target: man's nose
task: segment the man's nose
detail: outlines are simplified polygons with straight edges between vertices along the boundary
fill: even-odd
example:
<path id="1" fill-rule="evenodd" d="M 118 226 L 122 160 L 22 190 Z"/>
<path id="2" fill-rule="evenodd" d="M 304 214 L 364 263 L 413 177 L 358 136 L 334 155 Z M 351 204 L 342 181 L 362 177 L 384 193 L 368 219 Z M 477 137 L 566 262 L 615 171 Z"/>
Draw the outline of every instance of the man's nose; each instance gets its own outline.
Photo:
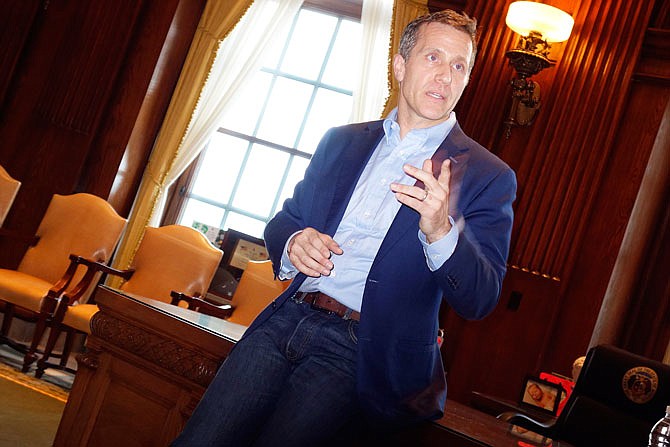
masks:
<path id="1" fill-rule="evenodd" d="M 436 80 L 441 83 L 444 84 L 448 84 L 450 83 L 452 78 L 450 69 L 446 68 L 448 69 L 443 69 L 437 72 L 436 76 Z"/>

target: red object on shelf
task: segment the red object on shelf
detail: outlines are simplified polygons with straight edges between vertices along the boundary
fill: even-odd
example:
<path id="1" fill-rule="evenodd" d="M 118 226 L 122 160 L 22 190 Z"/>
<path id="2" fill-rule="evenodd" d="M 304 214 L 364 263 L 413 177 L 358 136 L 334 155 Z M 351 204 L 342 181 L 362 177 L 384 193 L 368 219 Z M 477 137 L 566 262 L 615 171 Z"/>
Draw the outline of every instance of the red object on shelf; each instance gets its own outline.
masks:
<path id="1" fill-rule="evenodd" d="M 575 383 L 568 378 L 560 375 L 550 373 L 540 372 L 539 378 L 557 384 L 563 388 L 563 392 L 557 411 L 556 416 L 560 415 L 574 387 Z"/>

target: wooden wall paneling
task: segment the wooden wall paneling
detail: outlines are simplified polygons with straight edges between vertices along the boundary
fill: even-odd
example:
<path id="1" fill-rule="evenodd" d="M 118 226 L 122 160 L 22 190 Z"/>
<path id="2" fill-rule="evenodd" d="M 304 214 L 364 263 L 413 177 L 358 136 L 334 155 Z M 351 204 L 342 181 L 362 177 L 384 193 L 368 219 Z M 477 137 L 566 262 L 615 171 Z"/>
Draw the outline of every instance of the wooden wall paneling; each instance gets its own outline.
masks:
<path id="1" fill-rule="evenodd" d="M 463 128 L 480 143 L 493 152 L 498 153 L 498 144 L 511 95 L 509 83 L 513 76 L 513 70 L 509 67 L 505 52 L 514 46 L 514 33 L 504 24 L 509 2 L 490 2 L 478 1 L 470 2 L 466 12 L 478 20 L 478 52 L 469 83 L 456 109 L 456 114 Z"/>
<path id="2" fill-rule="evenodd" d="M 657 229 L 658 233 L 654 236 L 648 249 L 648 255 L 641 267 L 641 272 L 633 294 L 630 315 L 630 324 L 625 325 L 620 344 L 625 348 L 648 357 L 662 360 L 670 342 L 670 285 L 670 207 L 665 207 L 658 221 Z M 665 191 L 665 203 L 670 203 L 670 189 L 666 178 Z"/>
<path id="3" fill-rule="evenodd" d="M 132 35 L 133 27 L 140 11 L 141 2 L 131 1 L 118 1 L 116 2 L 84 2 L 70 18 L 68 29 L 60 45 L 56 49 L 55 65 L 51 67 L 49 82 L 44 85 L 37 104 L 37 112 L 54 125 L 75 132 L 89 135 L 93 132 L 110 96 L 126 51 Z"/>
<path id="4" fill-rule="evenodd" d="M 122 1 L 108 0 L 93 2 L 77 0 L 69 2 L 47 2 L 40 15 L 39 26 L 33 26 L 28 46 L 21 48 L 20 64 L 12 77 L 12 92 L 2 105 L 5 112 L 0 117 L 0 159 L 16 177 L 24 182 L 13 209 L 5 224 L 11 228 L 19 228 L 28 233 L 34 232 L 53 194 L 85 191 L 108 197 L 145 95 L 148 90 L 156 64 L 179 1 L 157 2 L 126 0 Z M 190 36 L 172 36 L 171 41 L 182 54 L 161 67 L 153 93 L 167 104 L 195 26 L 191 24 Z M 26 248 L 1 240 L 0 245 L 0 266 L 15 266 Z M 204 0 L 181 0 L 195 17 L 190 23 L 199 19 Z M 135 191 L 127 187 L 124 198 L 124 207 L 129 210 Z M 140 149 L 144 161 L 151 148 L 152 142 L 146 142 Z M 142 168 L 142 162 L 136 164 L 133 176 L 140 177 Z M 156 123 L 154 129 L 149 129 L 154 138 L 158 127 Z"/>
<path id="5" fill-rule="evenodd" d="M 82 1 L 46 3 L 38 29 L 33 28 L 32 43 L 22 55 L 21 71 L 15 73 L 14 91 L 0 123 L 0 139 L 3 143 L 0 155 L 12 168 L 12 172 L 24 182 L 6 223 L 9 228 L 18 228 L 29 233 L 34 232 L 53 194 L 65 194 L 73 192 L 88 152 L 95 128 L 98 124 L 111 93 L 111 87 L 118 70 L 138 9 L 138 3 L 130 0 L 120 1 L 89 2 Z M 16 265 L 25 249 L 4 240 L 1 244 L 0 256 L 2 265 Z"/>
<path id="6" fill-rule="evenodd" d="M 651 358 L 662 360 L 666 362 L 670 360 L 667 356 L 666 351 L 670 345 L 670 289 L 670 207 L 665 207 L 664 212 L 658 220 L 658 235 L 654 239 L 649 251 L 650 255 L 643 266 L 642 273 L 636 288 L 636 294 L 633 300 L 633 309 L 630 313 L 631 317 L 622 338 L 622 344 L 624 348 Z M 670 203 L 670 191 L 666 181 L 665 203 Z"/>
<path id="7" fill-rule="evenodd" d="M 104 119 L 91 146 L 77 189 L 84 190 L 109 198 L 110 203 L 123 215 L 128 214 L 161 122 L 173 91 L 205 2 L 201 0 L 172 0 L 162 2 L 159 8 L 152 2 L 147 3 L 141 12 L 121 71 L 115 84 L 113 95 Z"/>
<path id="8" fill-rule="evenodd" d="M 638 267 L 641 273 L 631 298 L 633 304 L 630 321 L 626 326 L 622 339 L 622 347 L 652 358 L 663 359 L 670 342 L 670 261 L 670 206 L 660 208 L 654 232 L 650 235 L 651 245 L 645 255 L 645 263 Z M 636 89 L 645 92 L 638 94 L 641 109 L 648 112 L 642 116 L 636 116 L 632 127 L 648 122 L 658 118 L 664 99 L 666 103 L 666 109 L 656 137 L 657 150 L 664 150 L 666 159 L 669 148 L 667 142 L 669 127 L 667 107 L 670 107 L 670 1 L 665 0 L 656 6 L 660 14 L 653 22 L 654 26 L 665 26 L 665 29 L 655 28 L 649 29 L 645 38 L 641 60 L 637 66 L 635 75 Z M 670 169 L 666 162 L 665 166 L 650 166 L 649 171 L 664 167 L 665 176 L 654 180 L 655 186 L 664 197 L 659 201 L 667 205 L 670 201 Z"/>
<path id="9" fill-rule="evenodd" d="M 428 0 L 428 7 L 430 12 L 434 12 L 443 10 L 447 9 L 451 9 L 457 11 L 462 11 L 466 9 L 467 4 L 467 0 Z"/>
<path id="10" fill-rule="evenodd" d="M 645 38 L 640 60 L 633 64 L 634 73 L 621 118 L 612 126 L 617 132 L 608 158 L 605 172 L 594 202 L 589 220 L 578 255 L 574 259 L 573 275 L 565 290 L 557 327 L 547 348 L 545 362 L 554 365 L 564 364 L 576 355 L 575 348 L 591 337 L 589 331 L 570 332 L 568 324 L 584 328 L 592 328 L 598 315 L 623 238 L 651 152 L 659 133 L 663 131 L 661 124 L 670 95 L 670 40 L 657 38 L 659 30 L 649 30 Z M 627 309 L 625 327 L 636 332 L 637 343 L 627 346 L 622 336 L 618 338 L 618 344 L 623 347 L 635 348 L 635 352 L 645 355 L 656 354 L 656 359 L 662 360 L 657 351 L 639 341 L 646 340 L 653 345 L 660 335 L 649 322 L 654 321 L 649 314 L 637 321 L 635 317 L 635 306 L 638 301 L 645 299 L 651 302 L 646 304 L 648 309 L 655 306 L 662 310 L 666 307 L 668 274 L 665 268 L 665 286 L 661 281 L 649 296 L 644 297 L 642 282 L 631 299 L 634 308 Z M 646 266 L 628 265 L 629 269 L 644 274 Z M 649 266 L 656 264 L 650 251 L 645 257 Z M 665 344 L 669 341 L 665 330 Z M 573 339 L 569 344 L 566 339 Z"/>
<path id="11" fill-rule="evenodd" d="M 632 73 L 631 60 L 635 60 L 641 39 L 643 26 L 635 30 L 625 23 L 630 20 L 639 20 L 640 11 L 632 11 L 632 4 L 615 6 L 607 1 L 590 4 L 583 2 L 578 13 L 574 34 L 568 42 L 561 63 L 555 66 L 556 75 L 553 85 L 555 101 L 552 109 L 539 118 L 538 127 L 541 131 L 533 134 L 527 149 L 541 148 L 543 156 L 536 158 L 536 164 L 528 169 L 525 176 L 534 193 L 522 197 L 517 207 L 517 233 L 519 238 L 512 251 L 511 262 L 552 278 L 565 278 L 569 275 L 570 257 L 579 244 L 581 231 L 586 224 L 594 193 L 597 189 L 613 138 L 613 122 L 618 122 L 625 94 L 612 94 L 610 86 L 627 86 Z M 637 31 L 638 38 L 620 34 L 620 29 L 631 29 L 631 34 Z"/>
<path id="12" fill-rule="evenodd" d="M 468 404 L 471 391 L 477 391 L 516 401 L 525 374 L 537 372 L 537 359 L 543 347 L 544 338 L 554 314 L 554 301 L 560 287 L 560 283 L 511 269 L 504 284 L 499 304 L 492 314 L 480 321 L 466 321 L 449 311 L 440 322 L 445 329 L 445 339 L 442 351 L 447 377 L 449 398 Z"/>
<path id="13" fill-rule="evenodd" d="M 634 307 L 637 283 L 649 259 L 653 259 L 654 248 L 650 242 L 655 236 L 658 214 L 662 213 L 666 203 L 661 200 L 668 177 L 666 166 L 670 166 L 670 160 L 663 160 L 663 146 L 669 141 L 667 131 L 670 124 L 670 108 L 666 93 L 656 86 L 635 82 L 630 98 L 628 110 L 636 110 L 635 116 L 624 117 L 610 165 L 609 174 L 601 189 L 599 201 L 611 208 L 610 198 L 616 195 L 619 203 L 626 206 L 625 210 L 630 212 L 622 212 L 599 224 L 603 227 L 610 226 L 625 228 L 620 247 L 611 247 L 617 254 L 606 262 L 614 264 L 591 340 L 589 346 L 604 343 L 620 345 L 625 326 L 634 324 L 635 319 L 630 310 Z M 621 179 L 641 185 L 638 189 L 620 191 Z M 598 232 L 607 235 L 606 228 L 600 228 Z M 608 208 L 603 208 L 600 212 L 607 216 Z M 600 245 L 608 247 L 607 240 L 603 240 Z M 661 175 L 664 170 L 666 175 Z"/>
<path id="14" fill-rule="evenodd" d="M 554 81 L 556 104 L 545 122 L 538 123 L 545 133 L 530 139 L 546 153 L 546 158 L 528 173 L 533 178 L 533 196 L 524 203 L 519 203 L 518 238 L 527 238 L 526 243 L 513 249 L 512 261 L 541 274 L 563 279 L 563 287 L 556 299 L 556 313 L 546 333 L 545 345 L 537 359 L 537 367 L 547 364 L 547 357 L 557 359 L 550 366 L 555 370 L 566 370 L 576 356 L 584 352 L 603 294 L 587 294 L 571 313 L 562 312 L 564 294 L 574 295 L 575 289 L 570 281 L 575 259 L 581 251 L 584 231 L 601 218 L 592 219 L 594 202 L 610 156 L 616 126 L 611 124 L 620 120 L 633 69 L 648 15 L 641 5 L 624 5 L 605 2 L 582 2 L 577 13 L 575 32 L 568 42 Z M 605 287 L 613 264 L 598 262 L 598 269 L 592 269 L 588 283 Z M 613 241 L 610 256 L 614 259 L 625 222 L 620 227 L 606 225 L 604 234 Z M 624 188 L 637 189 L 635 184 L 626 184 Z M 629 30 L 630 34 L 621 34 L 620 29 Z M 613 92 L 612 86 L 624 86 Z M 552 134 L 546 130 L 553 128 L 558 130 Z M 561 349 L 550 349 L 558 344 Z M 600 256 L 607 255 L 600 249 Z"/>
<path id="15" fill-rule="evenodd" d="M 652 28 L 666 29 L 670 29 L 670 0 L 656 0 L 655 3 L 654 10 L 652 14 L 652 22 L 649 23 Z"/>
<path id="16" fill-rule="evenodd" d="M 5 97 L 17 63 L 28 38 L 31 29 L 39 11 L 41 4 L 41 0 L 3 0 L 0 4 L 0 46 L 3 50 L 0 54 L 0 106 L 3 102 Z"/>
<path id="17" fill-rule="evenodd" d="M 601 311 L 601 306 L 620 247 L 648 158 L 651 146 L 662 115 L 662 109 L 655 102 L 668 100 L 668 93 L 657 90 L 653 92 L 634 84 L 626 114 L 622 119 L 614 150 L 610 156 L 608 171 L 596 198 L 591 225 L 587 228 L 579 255 L 575 257 L 573 275 L 564 292 L 557 324 L 551 342 L 547 345 L 544 363 L 554 365 L 565 364 L 578 355 L 583 355 L 591 337 L 591 331 Z M 635 324 L 634 313 L 626 311 L 627 325 Z M 651 333 L 645 322 L 640 322 L 640 328 L 647 338 Z M 637 270 L 640 266 L 628 265 L 629 270 Z M 579 332 L 570 328 L 582 328 Z"/>

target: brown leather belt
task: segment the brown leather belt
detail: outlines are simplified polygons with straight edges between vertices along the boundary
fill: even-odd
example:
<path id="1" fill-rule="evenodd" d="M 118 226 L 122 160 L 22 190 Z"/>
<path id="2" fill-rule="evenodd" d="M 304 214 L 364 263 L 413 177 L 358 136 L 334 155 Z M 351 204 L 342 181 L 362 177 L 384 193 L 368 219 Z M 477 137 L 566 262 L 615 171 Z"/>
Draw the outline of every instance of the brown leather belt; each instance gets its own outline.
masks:
<path id="1" fill-rule="evenodd" d="M 310 304 L 315 309 L 331 314 L 336 315 L 346 320 L 351 320 L 360 321 L 360 313 L 344 305 L 333 298 L 321 292 L 299 292 L 295 295 L 298 301 L 302 301 Z"/>

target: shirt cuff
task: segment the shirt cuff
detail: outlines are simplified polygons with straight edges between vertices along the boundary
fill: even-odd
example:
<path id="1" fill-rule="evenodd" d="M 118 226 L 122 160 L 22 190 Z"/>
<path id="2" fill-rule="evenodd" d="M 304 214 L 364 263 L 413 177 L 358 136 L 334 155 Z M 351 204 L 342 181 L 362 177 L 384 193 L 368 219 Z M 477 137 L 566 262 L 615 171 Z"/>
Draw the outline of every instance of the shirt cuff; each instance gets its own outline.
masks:
<path id="1" fill-rule="evenodd" d="M 284 248 L 280 262 L 280 268 L 278 274 L 278 279 L 283 280 L 292 279 L 297 275 L 298 271 L 292 263 L 289 258 L 288 251 L 288 246 L 291 240 L 298 234 L 302 232 L 301 230 L 294 233 L 288 238 Z"/>
<path id="2" fill-rule="evenodd" d="M 449 215 L 449 220 L 451 224 L 451 230 L 441 239 L 431 244 L 427 242 L 426 237 L 419 229 L 418 236 L 423 248 L 427 264 L 431 271 L 436 271 L 449 259 L 455 250 L 458 241 L 459 233 L 458 229 L 453 218 Z"/>

